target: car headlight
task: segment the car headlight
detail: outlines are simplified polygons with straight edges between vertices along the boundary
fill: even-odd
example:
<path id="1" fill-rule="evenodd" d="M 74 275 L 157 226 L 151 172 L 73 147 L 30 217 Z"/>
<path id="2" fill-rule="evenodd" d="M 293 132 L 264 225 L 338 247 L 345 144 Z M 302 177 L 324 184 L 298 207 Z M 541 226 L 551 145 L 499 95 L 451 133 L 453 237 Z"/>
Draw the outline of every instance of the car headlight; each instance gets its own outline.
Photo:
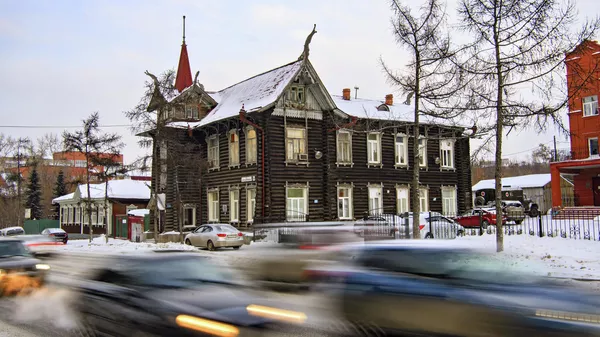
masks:
<path id="1" fill-rule="evenodd" d="M 37 270 L 49 270 L 50 268 L 50 266 L 46 264 L 36 264 L 35 267 Z"/>
<path id="2" fill-rule="evenodd" d="M 246 308 L 249 314 L 256 316 L 294 323 L 303 323 L 308 319 L 305 313 L 269 307 L 251 304 Z"/>
<path id="3" fill-rule="evenodd" d="M 176 323 L 180 326 L 189 329 L 205 333 L 216 336 L 223 337 L 235 337 L 239 335 L 239 329 L 235 326 L 219 322 L 188 315 L 178 315 L 176 318 Z"/>

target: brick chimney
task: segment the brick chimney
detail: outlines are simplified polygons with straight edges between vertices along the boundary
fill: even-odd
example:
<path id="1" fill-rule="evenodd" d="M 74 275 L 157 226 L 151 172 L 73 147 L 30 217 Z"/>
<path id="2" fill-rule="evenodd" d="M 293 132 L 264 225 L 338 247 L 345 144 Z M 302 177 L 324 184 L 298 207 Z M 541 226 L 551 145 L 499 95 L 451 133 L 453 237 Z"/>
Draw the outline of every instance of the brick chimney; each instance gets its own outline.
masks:
<path id="1" fill-rule="evenodd" d="M 385 104 L 388 105 L 393 105 L 393 94 L 389 94 L 385 96 Z"/>
<path id="2" fill-rule="evenodd" d="M 344 88 L 343 91 L 343 99 L 346 100 L 350 100 L 351 94 L 351 89 L 349 88 Z"/>

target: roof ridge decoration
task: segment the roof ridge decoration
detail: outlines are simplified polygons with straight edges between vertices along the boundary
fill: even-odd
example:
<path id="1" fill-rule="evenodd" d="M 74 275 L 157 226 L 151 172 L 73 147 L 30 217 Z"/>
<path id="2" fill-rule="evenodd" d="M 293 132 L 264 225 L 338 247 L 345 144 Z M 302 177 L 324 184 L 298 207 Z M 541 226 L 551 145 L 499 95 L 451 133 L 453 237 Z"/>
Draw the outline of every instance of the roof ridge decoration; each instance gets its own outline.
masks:
<path id="1" fill-rule="evenodd" d="M 175 87 L 178 91 L 180 93 L 186 88 L 193 84 L 192 79 L 191 69 L 189 59 L 187 48 L 185 41 L 185 16 L 183 16 L 183 40 L 181 48 L 179 63 L 177 72 L 176 74 Z"/>
<path id="2" fill-rule="evenodd" d="M 303 52 L 298 59 L 298 61 L 303 60 L 308 60 L 309 52 L 309 45 L 312 40 L 313 36 L 317 33 L 316 29 L 316 25 L 315 23 L 313 29 L 311 32 L 307 37 L 305 41 L 304 48 Z"/>

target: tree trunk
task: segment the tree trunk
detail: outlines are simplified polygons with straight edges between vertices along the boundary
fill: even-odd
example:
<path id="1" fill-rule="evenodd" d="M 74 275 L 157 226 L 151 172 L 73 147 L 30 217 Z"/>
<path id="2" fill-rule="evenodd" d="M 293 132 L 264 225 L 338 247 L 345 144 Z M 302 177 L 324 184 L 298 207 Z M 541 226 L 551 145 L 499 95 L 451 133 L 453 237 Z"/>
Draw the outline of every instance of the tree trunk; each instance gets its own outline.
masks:
<path id="1" fill-rule="evenodd" d="M 90 154 L 87 145 L 86 146 L 86 151 L 85 155 L 86 159 L 86 176 L 87 198 L 87 203 L 86 208 L 88 213 L 87 215 L 88 219 L 89 237 L 89 242 L 91 243 L 93 239 L 92 216 L 92 211 L 91 213 L 92 208 L 91 199 L 90 176 L 90 163 L 89 158 Z"/>
<path id="2" fill-rule="evenodd" d="M 420 64 L 419 53 L 416 54 L 415 71 L 415 80 L 414 95 L 415 99 L 413 135 L 414 140 L 413 145 L 413 174 L 411 188 L 411 210 L 413 214 L 412 218 L 413 230 L 413 239 L 420 239 L 420 199 L 420 167 L 419 144 L 420 129 L 419 125 L 420 91 Z"/>
<path id="3" fill-rule="evenodd" d="M 104 223 L 106 235 L 105 236 L 106 243 L 108 243 L 108 220 L 107 222 L 108 216 L 108 178 L 107 178 L 105 183 L 105 187 L 104 206 Z"/>
<path id="4" fill-rule="evenodd" d="M 503 89 L 504 79 L 502 73 L 502 68 L 499 37 L 498 28 L 499 30 L 498 13 L 494 25 L 494 36 L 496 65 L 497 87 L 496 121 L 496 138 L 495 161 L 495 189 L 496 229 L 496 238 L 497 252 L 501 252 L 504 250 L 503 241 L 503 222 L 501 202 L 502 194 L 502 142 L 503 122 L 504 118 L 503 113 Z M 498 12 L 500 5 L 496 4 Z"/>
<path id="5" fill-rule="evenodd" d="M 176 165 L 175 172 L 175 181 L 176 191 L 177 209 L 177 213 L 178 215 L 177 220 L 180 243 L 184 243 L 184 240 L 182 230 L 182 225 L 183 209 L 181 200 L 181 196 L 179 186 L 178 172 L 178 168 Z"/>

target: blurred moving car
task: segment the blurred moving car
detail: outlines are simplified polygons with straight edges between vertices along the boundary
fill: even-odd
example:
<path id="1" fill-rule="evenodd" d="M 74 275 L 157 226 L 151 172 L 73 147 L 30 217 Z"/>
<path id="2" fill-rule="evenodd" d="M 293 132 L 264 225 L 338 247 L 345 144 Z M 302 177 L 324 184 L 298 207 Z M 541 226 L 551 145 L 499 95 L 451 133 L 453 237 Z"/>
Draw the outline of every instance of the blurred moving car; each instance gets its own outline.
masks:
<path id="1" fill-rule="evenodd" d="M 24 235 L 14 236 L 14 238 L 21 240 L 26 247 L 31 251 L 37 254 L 48 250 L 52 250 L 58 247 L 66 245 L 61 241 L 57 241 L 53 238 L 41 234 L 39 235 Z"/>
<path id="2" fill-rule="evenodd" d="M 437 212 L 421 212 L 419 218 L 419 231 L 421 235 L 421 239 L 454 239 L 458 236 L 464 234 L 464 227 L 453 220 Z M 412 234 L 413 212 L 407 212 L 410 232 Z M 406 220 L 406 217 L 402 218 Z"/>
<path id="3" fill-rule="evenodd" d="M 353 247 L 342 251 L 342 264 L 311 270 L 312 278 L 337 286 L 343 317 L 362 330 L 369 328 L 391 334 L 418 334 L 430 336 L 596 336 L 600 336 L 600 296 L 561 286 L 549 280 L 509 270 L 496 256 L 466 246 L 458 246 L 447 241 L 433 241 L 412 240 L 408 241 L 392 241 Z"/>
<path id="4" fill-rule="evenodd" d="M 5 296 L 26 293 L 43 285 L 50 266 L 35 257 L 25 246 L 22 241 L 16 238 L 0 238 L 0 295 Z"/>
<path id="5" fill-rule="evenodd" d="M 0 230 L 0 236 L 8 236 L 25 235 L 25 231 L 22 227 L 16 226 L 12 226 L 14 227 L 9 227 L 1 229 Z"/>
<path id="6" fill-rule="evenodd" d="M 244 243 L 243 233 L 238 230 L 234 227 L 228 224 L 210 224 L 200 226 L 185 236 L 184 240 L 185 244 L 197 247 L 207 248 L 209 251 L 213 251 L 219 248 L 230 247 L 238 250 Z"/>
<path id="7" fill-rule="evenodd" d="M 228 267 L 215 264 L 207 257 L 191 253 L 167 251 L 157 251 L 152 253 L 108 256 L 87 277 L 79 281 L 67 280 L 65 285 L 76 290 L 78 295 L 74 300 L 74 308 L 80 315 L 79 333 L 86 336 L 104 335 L 109 336 L 237 336 L 258 335 L 269 330 L 285 329 L 295 324 L 303 324 L 307 318 L 304 313 L 282 308 L 256 295 L 244 285 Z"/>
<path id="8" fill-rule="evenodd" d="M 355 222 L 355 232 L 364 237 L 399 238 L 412 238 L 412 212 L 408 212 L 408 222 L 406 215 L 398 216 L 400 215 L 388 214 L 370 215 L 361 220 Z M 420 216 L 420 238 L 425 239 L 440 238 L 453 239 L 458 235 L 464 235 L 464 227 L 457 223 L 453 220 L 437 212 L 422 212 Z"/>
<path id="9" fill-rule="evenodd" d="M 484 229 L 491 225 L 496 226 L 496 216 L 495 212 L 490 211 L 482 209 L 474 209 L 467 212 L 462 215 L 455 217 L 454 220 L 466 228 L 480 228 L 480 220 L 481 222 L 481 227 Z M 506 221 L 506 218 L 503 219 Z"/>
<path id="10" fill-rule="evenodd" d="M 67 244 L 68 240 L 68 233 L 62 229 L 60 228 L 46 228 L 40 233 L 43 235 L 48 236 L 52 238 L 57 241 L 64 242 L 62 243 Z"/>

